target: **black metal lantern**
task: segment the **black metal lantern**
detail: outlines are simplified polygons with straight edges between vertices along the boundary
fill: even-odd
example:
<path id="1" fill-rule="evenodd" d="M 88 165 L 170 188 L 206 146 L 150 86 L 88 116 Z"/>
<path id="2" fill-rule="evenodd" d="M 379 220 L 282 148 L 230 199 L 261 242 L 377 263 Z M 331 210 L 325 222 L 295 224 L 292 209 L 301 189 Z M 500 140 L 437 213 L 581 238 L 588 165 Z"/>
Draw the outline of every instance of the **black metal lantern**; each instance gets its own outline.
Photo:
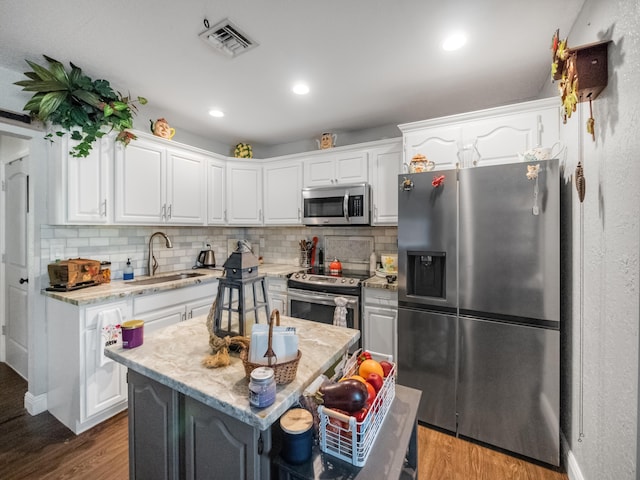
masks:
<path id="1" fill-rule="evenodd" d="M 214 313 L 214 334 L 220 337 L 228 336 L 249 335 L 250 327 L 247 323 L 259 323 L 260 313 L 264 307 L 264 322 L 268 320 L 270 311 L 267 294 L 264 275 L 258 275 L 258 259 L 253 253 L 247 241 L 239 241 L 237 249 L 231 254 L 223 266 L 225 271 L 224 275 L 220 278 Z"/>

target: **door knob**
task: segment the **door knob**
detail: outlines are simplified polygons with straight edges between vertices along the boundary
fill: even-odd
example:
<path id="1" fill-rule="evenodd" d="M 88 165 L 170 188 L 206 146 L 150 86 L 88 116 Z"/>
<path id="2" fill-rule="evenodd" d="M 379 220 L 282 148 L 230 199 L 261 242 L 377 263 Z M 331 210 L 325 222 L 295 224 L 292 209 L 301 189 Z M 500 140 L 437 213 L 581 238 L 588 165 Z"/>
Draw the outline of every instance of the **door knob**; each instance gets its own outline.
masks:
<path id="1" fill-rule="evenodd" d="M 21 284 L 28 283 L 28 278 L 20 278 L 19 283 Z"/>

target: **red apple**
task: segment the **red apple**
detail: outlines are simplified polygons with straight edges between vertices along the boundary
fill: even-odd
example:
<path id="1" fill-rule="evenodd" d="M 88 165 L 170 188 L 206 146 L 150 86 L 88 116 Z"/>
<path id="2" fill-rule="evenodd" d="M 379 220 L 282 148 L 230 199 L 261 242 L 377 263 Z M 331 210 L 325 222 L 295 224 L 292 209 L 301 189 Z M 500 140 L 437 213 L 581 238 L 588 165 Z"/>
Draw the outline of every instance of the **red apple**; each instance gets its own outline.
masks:
<path id="1" fill-rule="evenodd" d="M 367 382 L 371 384 L 374 388 L 377 394 L 378 391 L 379 392 L 383 385 L 384 380 L 383 379 L 379 374 L 375 373 L 369 373 L 369 374 L 366 379 Z"/>
<path id="2" fill-rule="evenodd" d="M 382 367 L 384 373 L 384 377 L 387 377 L 391 371 L 393 367 L 393 365 L 389 362 L 385 361 L 381 361 L 380 364 Z"/>

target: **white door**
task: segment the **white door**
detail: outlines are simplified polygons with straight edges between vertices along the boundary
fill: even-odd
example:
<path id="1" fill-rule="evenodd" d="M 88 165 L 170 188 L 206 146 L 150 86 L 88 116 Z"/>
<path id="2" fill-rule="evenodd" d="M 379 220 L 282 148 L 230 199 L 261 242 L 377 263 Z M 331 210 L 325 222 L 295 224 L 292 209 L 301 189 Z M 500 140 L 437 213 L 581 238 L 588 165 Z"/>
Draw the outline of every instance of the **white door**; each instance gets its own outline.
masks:
<path id="1" fill-rule="evenodd" d="M 301 225 L 301 213 L 302 199 L 301 195 L 302 183 L 302 164 L 299 160 L 289 161 L 264 165 L 264 221 L 265 225 L 281 224 L 286 225 Z"/>
<path id="2" fill-rule="evenodd" d="M 28 379 L 27 306 L 28 295 L 27 258 L 27 224 L 29 179 L 28 174 L 28 156 L 7 164 L 5 168 L 6 186 L 5 190 L 6 208 L 5 238 L 6 304 L 5 316 L 6 320 L 6 363 L 24 378 Z"/>

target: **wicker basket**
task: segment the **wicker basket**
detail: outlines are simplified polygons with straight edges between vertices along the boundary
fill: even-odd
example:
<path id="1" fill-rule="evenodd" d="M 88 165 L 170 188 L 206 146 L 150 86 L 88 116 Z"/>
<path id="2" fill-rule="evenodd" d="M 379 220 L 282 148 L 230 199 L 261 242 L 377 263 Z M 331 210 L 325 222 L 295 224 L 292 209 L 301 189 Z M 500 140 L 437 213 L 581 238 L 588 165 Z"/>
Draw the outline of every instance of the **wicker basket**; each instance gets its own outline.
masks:
<path id="1" fill-rule="evenodd" d="M 301 357 L 301 353 L 298 349 L 297 357 L 290 361 L 281 363 L 271 364 L 272 360 L 275 356 L 272 349 L 273 324 L 275 316 L 277 326 L 280 326 L 280 315 L 278 310 L 274 309 L 271 313 L 269 321 L 268 348 L 267 352 L 264 356 L 268 356 L 269 365 L 274 371 L 274 377 L 277 384 L 288 384 L 296 378 L 298 364 Z M 240 352 L 240 359 L 242 360 L 246 377 L 250 378 L 251 372 L 256 368 L 266 366 L 263 364 L 258 364 L 248 361 L 248 348 L 243 348 Z M 268 355 L 270 351 L 272 355 Z"/>

